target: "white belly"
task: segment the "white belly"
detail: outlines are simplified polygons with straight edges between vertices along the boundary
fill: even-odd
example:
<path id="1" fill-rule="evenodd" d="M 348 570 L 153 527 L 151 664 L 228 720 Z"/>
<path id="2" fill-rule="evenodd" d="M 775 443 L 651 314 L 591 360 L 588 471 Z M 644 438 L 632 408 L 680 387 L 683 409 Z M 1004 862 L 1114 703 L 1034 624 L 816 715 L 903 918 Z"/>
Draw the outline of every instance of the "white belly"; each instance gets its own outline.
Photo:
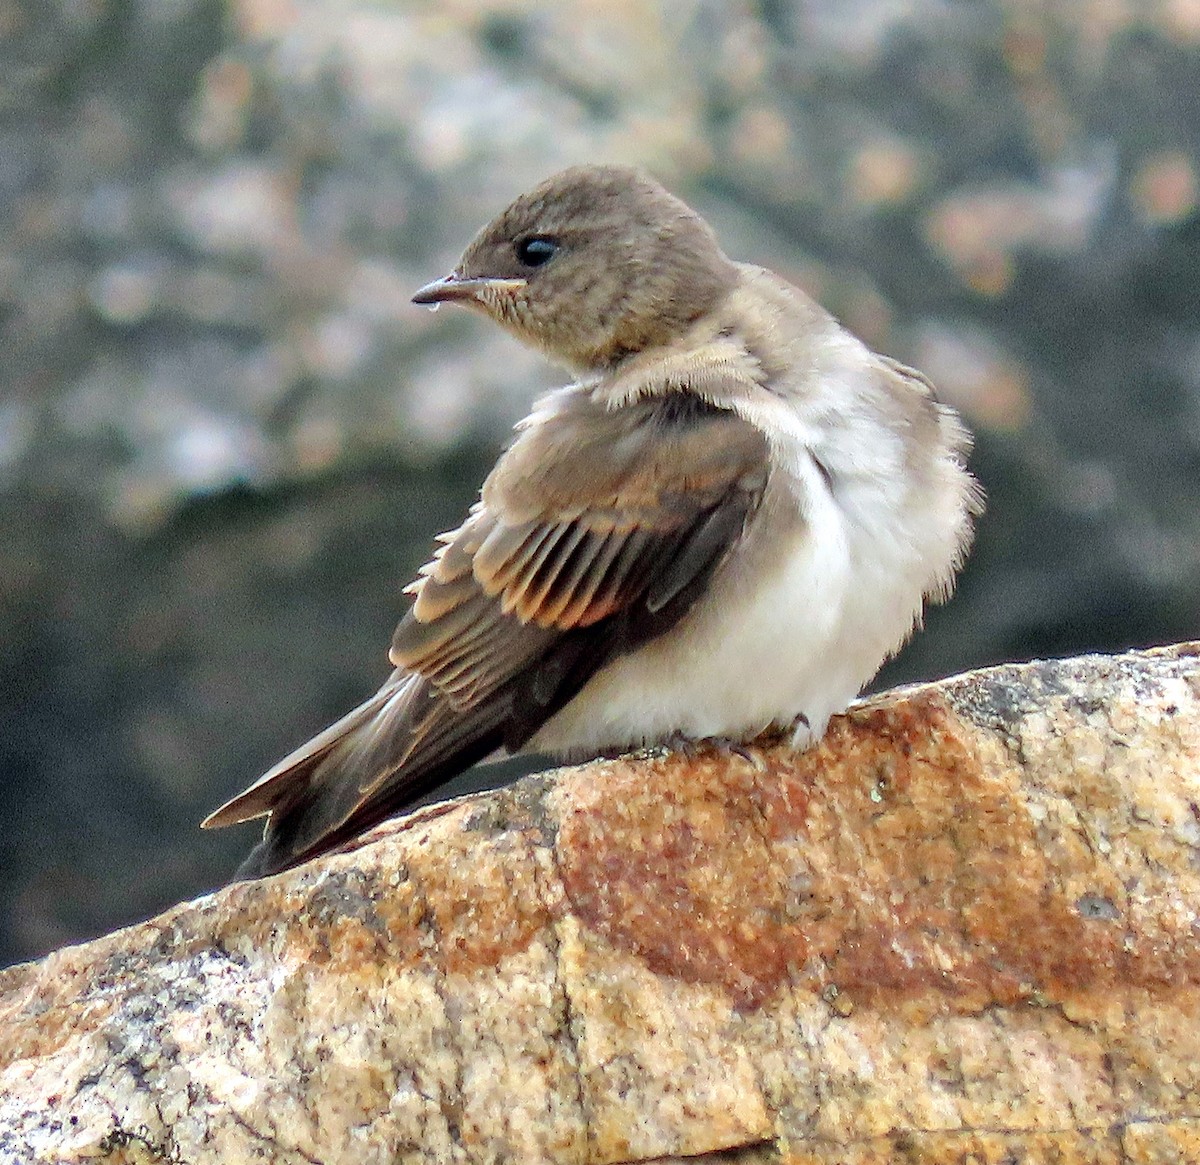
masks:
<path id="1" fill-rule="evenodd" d="M 793 486 L 779 487 L 765 501 L 743 543 L 714 579 L 709 592 L 671 632 L 602 668 L 575 698 L 545 725 L 529 744 L 534 749 L 567 755 L 616 749 L 659 741 L 677 732 L 693 737 L 747 738 L 772 724 L 785 725 L 803 716 L 818 739 L 831 715 L 844 709 L 911 631 L 922 607 L 924 591 L 944 568 L 943 547 L 922 547 L 911 524 L 922 517 L 874 499 L 880 520 L 862 529 L 821 483 L 808 491 L 807 518 L 801 516 Z"/>

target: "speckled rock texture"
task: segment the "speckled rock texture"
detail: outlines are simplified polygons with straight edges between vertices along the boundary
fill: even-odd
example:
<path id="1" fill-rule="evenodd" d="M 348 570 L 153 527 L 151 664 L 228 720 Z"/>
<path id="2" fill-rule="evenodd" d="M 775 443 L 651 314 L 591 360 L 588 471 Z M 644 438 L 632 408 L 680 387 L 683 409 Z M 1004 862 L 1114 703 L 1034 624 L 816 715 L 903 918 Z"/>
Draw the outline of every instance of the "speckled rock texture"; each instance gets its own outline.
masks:
<path id="1" fill-rule="evenodd" d="M 1200 643 L 1149 652 L 1005 666 L 878 697 L 834 721 L 824 743 L 803 755 L 770 741 L 742 756 L 645 754 L 566 769 L 383 827 L 358 849 L 261 883 L 236 885 L 143 924 L 0 974 L 0 1160 L 6 1165 L 52 1162 L 153 1163 L 630 1162 L 711 1155 L 712 1161 L 801 1165 L 1166 1165 L 1200 1161 Z"/>

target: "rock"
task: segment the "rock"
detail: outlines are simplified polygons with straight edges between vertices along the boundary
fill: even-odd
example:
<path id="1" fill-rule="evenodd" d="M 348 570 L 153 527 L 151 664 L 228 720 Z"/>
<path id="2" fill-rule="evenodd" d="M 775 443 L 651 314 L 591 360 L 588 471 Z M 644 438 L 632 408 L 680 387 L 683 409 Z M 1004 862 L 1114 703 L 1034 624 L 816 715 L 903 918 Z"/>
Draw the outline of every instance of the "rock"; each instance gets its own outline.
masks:
<path id="1" fill-rule="evenodd" d="M 511 789 L 419 812 L 375 831 L 359 848 L 263 882 L 235 885 L 136 926 L 0 974 L 0 1162 L 122 1162 L 626 1162 L 712 1155 L 713 1161 L 826 1165 L 975 1162 L 1170 1163 L 1200 1160 L 1200 644 L 1144 652 L 998 667 L 873 698 L 835 721 L 821 746 L 799 755 L 777 740 L 740 755 L 647 753 L 526 778 Z"/>

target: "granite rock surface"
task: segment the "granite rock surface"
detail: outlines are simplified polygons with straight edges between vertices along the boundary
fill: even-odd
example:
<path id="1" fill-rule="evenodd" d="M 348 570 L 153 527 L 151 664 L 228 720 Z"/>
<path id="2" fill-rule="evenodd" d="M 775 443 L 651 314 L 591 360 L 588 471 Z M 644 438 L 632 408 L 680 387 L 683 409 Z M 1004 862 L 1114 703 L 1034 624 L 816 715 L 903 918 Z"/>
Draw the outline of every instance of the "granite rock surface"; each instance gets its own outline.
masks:
<path id="1" fill-rule="evenodd" d="M 1005 666 L 876 697 L 834 721 L 824 743 L 805 754 L 766 740 L 741 755 L 648 753 L 566 769 L 385 825 L 355 849 L 266 881 L 232 886 L 131 928 L 0 973 L 0 1163 L 141 1163 L 624 1162 L 703 1157 L 722 1162 L 846 1165 L 1036 1162 L 1157 1165 L 1200 1160 L 1200 644 L 1147 652 Z"/>

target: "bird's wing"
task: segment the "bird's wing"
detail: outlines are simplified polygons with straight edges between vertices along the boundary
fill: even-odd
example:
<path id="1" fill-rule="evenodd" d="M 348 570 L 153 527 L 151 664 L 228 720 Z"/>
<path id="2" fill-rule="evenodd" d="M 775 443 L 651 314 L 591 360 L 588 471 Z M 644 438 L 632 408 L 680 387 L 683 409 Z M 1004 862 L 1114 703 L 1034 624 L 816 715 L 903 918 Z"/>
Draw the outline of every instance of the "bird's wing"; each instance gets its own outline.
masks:
<path id="1" fill-rule="evenodd" d="M 271 812 L 264 844 L 270 847 L 266 869 L 280 869 L 335 847 L 407 805 L 439 782 L 503 745 L 518 749 L 610 659 L 666 631 L 689 609 L 709 577 L 740 537 L 762 494 L 768 474 L 768 445 L 762 432 L 732 411 L 686 391 L 663 394 L 609 409 L 581 388 L 553 393 L 528 420 L 486 482 L 464 525 L 439 539 L 443 544 L 409 589 L 416 601 L 394 635 L 390 656 L 397 669 L 378 694 L 289 757 L 205 822 L 216 827 Z"/>
<path id="2" fill-rule="evenodd" d="M 659 633 L 682 614 L 711 570 L 737 540 L 766 483 L 768 446 L 762 433 L 731 411 L 681 392 L 609 411 L 580 394 L 566 395 L 561 410 L 527 428 L 486 481 L 480 502 L 410 588 L 417 600 L 392 639 L 391 660 L 397 667 L 423 674 L 457 707 L 470 707 L 518 681 L 506 744 L 518 748 L 563 702 L 564 662 L 573 635 L 602 625 L 586 642 L 607 656 Z"/>

